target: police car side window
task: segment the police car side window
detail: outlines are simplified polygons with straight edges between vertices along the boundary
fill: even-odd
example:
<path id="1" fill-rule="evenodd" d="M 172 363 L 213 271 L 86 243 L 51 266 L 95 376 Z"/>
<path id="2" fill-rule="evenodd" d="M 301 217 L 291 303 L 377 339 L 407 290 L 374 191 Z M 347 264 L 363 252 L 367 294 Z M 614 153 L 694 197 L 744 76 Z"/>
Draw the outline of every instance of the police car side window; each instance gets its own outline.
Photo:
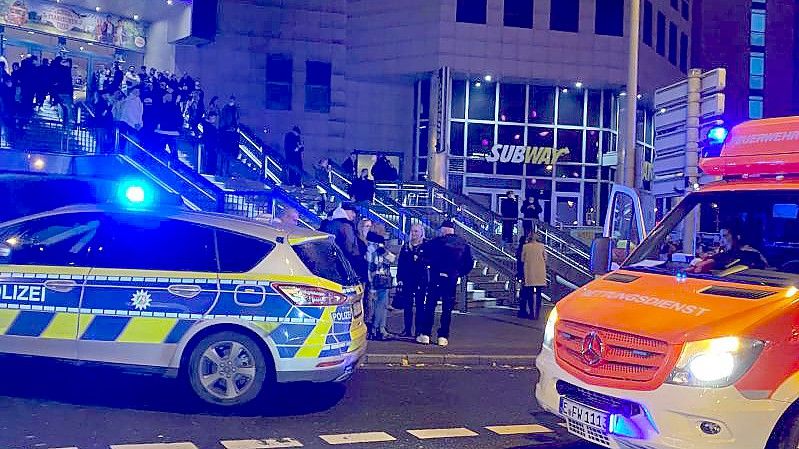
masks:
<path id="1" fill-rule="evenodd" d="M 137 269 L 145 270 L 217 272 L 217 267 L 214 246 L 213 229 L 184 221 L 132 215 L 116 215 L 106 218 L 99 240 L 100 248 L 94 266 L 100 268 Z"/>
<path id="2" fill-rule="evenodd" d="M 217 241 L 219 252 L 220 271 L 224 273 L 242 273 L 250 271 L 272 251 L 276 244 L 271 242 L 227 231 L 217 230 Z"/>
<path id="3" fill-rule="evenodd" d="M 0 229 L 0 264 L 60 266 L 89 266 L 88 258 L 93 249 L 95 241 L 101 221 L 99 214 L 79 213 L 57 215 L 28 221 L 23 223 Z"/>

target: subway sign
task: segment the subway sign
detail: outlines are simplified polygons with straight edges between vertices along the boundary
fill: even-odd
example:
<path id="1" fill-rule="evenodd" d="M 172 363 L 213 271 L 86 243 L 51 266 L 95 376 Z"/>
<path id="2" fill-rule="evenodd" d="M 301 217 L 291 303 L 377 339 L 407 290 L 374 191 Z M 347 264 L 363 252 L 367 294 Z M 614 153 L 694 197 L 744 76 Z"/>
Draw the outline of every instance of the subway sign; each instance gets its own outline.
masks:
<path id="1" fill-rule="evenodd" d="M 535 147 L 497 144 L 493 146 L 490 153 L 484 158 L 488 162 L 518 163 L 548 165 L 555 165 L 560 158 L 571 153 L 568 148 L 557 149 L 550 147 Z"/>

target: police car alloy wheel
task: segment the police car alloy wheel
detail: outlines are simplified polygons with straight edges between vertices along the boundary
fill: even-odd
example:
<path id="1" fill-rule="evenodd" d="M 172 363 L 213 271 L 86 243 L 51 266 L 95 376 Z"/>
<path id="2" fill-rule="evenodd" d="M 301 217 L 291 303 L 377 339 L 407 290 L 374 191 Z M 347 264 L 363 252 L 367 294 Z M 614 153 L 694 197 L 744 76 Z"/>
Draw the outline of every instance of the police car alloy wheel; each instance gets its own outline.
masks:
<path id="1" fill-rule="evenodd" d="M 245 335 L 234 332 L 221 332 L 204 338 L 194 347 L 189 360 L 188 374 L 190 385 L 195 393 L 203 400 L 216 405 L 231 406 L 244 404 L 256 398 L 261 391 L 267 379 L 267 371 L 272 368 L 268 366 L 262 351 L 255 341 Z"/>

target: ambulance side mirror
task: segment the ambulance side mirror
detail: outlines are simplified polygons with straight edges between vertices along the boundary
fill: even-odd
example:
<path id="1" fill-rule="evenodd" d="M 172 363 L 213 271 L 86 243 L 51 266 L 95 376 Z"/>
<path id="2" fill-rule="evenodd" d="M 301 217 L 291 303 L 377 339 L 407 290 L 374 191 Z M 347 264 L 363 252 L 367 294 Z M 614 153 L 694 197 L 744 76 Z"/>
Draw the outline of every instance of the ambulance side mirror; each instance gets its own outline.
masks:
<path id="1" fill-rule="evenodd" d="M 597 237 L 592 242 L 590 253 L 590 270 L 593 275 L 602 275 L 606 274 L 610 271 L 611 263 L 611 239 L 606 237 Z"/>

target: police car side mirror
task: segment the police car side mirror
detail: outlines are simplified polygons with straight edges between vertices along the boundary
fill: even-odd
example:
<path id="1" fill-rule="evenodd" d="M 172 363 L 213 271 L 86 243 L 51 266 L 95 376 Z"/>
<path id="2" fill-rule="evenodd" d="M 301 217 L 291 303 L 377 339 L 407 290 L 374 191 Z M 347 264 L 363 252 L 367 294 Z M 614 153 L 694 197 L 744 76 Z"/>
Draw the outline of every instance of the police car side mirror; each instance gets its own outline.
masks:
<path id="1" fill-rule="evenodd" d="M 610 271 L 611 263 L 611 240 L 606 237 L 598 237 L 593 240 L 590 252 L 590 269 L 592 274 L 597 275 L 602 275 L 606 274 Z"/>

